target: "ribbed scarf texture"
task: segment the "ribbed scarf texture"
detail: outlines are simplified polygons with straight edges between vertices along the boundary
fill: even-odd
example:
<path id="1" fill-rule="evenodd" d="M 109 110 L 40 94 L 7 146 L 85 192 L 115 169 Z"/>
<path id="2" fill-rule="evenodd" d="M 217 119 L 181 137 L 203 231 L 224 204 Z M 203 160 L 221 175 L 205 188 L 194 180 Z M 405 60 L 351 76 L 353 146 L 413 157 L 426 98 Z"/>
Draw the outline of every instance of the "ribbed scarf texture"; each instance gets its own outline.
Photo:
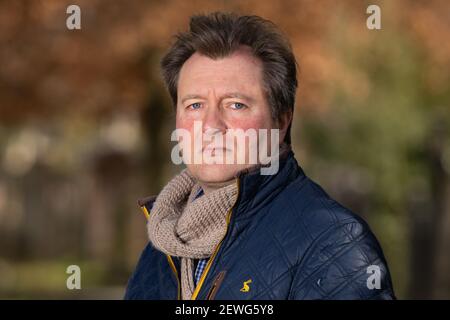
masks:
<path id="1" fill-rule="evenodd" d="M 226 216 L 236 201 L 238 193 L 237 183 L 233 183 L 204 195 L 194 200 L 195 196 L 201 187 L 192 175 L 185 169 L 171 180 L 158 195 L 154 204 L 147 224 L 149 239 L 158 250 L 168 255 L 181 257 L 181 299 L 190 300 L 195 288 L 193 276 L 194 259 L 202 259 L 210 257 L 218 244 L 225 235 L 227 229 Z"/>

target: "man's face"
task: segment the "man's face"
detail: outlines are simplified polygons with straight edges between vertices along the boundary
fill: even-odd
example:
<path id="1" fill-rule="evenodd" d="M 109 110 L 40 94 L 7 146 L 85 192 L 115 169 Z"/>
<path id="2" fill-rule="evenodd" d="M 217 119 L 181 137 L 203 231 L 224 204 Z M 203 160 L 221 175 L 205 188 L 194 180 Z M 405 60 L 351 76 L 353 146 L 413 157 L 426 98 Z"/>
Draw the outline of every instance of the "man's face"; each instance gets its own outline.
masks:
<path id="1" fill-rule="evenodd" d="M 214 60 L 198 53 L 193 54 L 184 64 L 179 74 L 176 119 L 176 128 L 188 130 L 192 137 L 202 134 L 203 140 L 203 149 L 196 149 L 192 143 L 192 155 L 196 152 L 206 156 L 224 157 L 222 163 L 195 163 L 192 157 L 190 163 L 186 163 L 188 169 L 195 178 L 206 183 L 221 183 L 232 179 L 238 171 L 255 164 L 250 161 L 248 154 L 250 148 L 245 147 L 245 163 L 237 163 L 235 153 L 240 149 L 235 145 L 239 141 L 234 141 L 234 149 L 226 146 L 225 139 L 222 146 L 218 145 L 216 140 L 212 138 L 210 134 L 225 134 L 233 129 L 268 129 L 270 137 L 270 129 L 276 127 L 277 123 L 272 120 L 270 108 L 266 100 L 263 88 L 263 70 L 261 61 L 253 56 L 248 48 L 243 47 L 229 56 Z M 232 164 L 226 163 L 225 155 L 230 156 L 235 159 Z M 194 125 L 196 121 L 197 127 L 201 120 L 201 130 L 194 131 Z M 210 136 L 211 138 L 206 142 L 204 138 Z M 268 140 L 262 143 L 270 143 L 270 138 Z"/>

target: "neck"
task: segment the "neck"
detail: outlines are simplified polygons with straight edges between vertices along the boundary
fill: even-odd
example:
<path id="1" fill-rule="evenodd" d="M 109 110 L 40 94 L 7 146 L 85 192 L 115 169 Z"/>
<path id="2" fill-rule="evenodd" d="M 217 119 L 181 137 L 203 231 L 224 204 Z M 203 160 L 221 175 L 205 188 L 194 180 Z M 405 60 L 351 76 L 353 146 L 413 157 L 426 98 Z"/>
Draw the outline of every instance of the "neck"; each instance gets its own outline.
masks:
<path id="1" fill-rule="evenodd" d="M 234 178 L 227 181 L 219 182 L 209 182 L 199 181 L 199 183 L 204 193 L 206 194 L 210 193 L 214 191 L 222 188 L 233 183 L 235 183 L 236 180 Z"/>

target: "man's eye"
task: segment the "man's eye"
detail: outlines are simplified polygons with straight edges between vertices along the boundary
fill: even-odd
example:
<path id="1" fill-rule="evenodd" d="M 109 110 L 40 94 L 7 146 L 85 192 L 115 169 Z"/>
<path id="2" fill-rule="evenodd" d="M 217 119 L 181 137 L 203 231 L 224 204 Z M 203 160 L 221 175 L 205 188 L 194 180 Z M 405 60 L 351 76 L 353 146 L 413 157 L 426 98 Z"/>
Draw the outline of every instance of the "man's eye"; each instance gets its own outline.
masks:
<path id="1" fill-rule="evenodd" d="M 199 103 L 194 103 L 190 105 L 189 104 L 188 108 L 193 109 L 195 110 L 200 108 L 201 106 L 201 104 Z"/>
<path id="2" fill-rule="evenodd" d="M 232 109 L 238 110 L 246 108 L 246 105 L 242 103 L 240 103 L 236 102 L 238 103 L 233 103 L 230 105 Z"/>

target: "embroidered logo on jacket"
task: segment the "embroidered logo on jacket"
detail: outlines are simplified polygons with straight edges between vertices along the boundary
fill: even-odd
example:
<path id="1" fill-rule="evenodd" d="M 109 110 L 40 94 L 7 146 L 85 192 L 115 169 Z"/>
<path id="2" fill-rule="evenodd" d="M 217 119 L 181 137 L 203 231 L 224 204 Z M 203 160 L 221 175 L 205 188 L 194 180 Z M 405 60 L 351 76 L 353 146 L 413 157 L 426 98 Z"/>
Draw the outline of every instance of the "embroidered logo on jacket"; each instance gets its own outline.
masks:
<path id="1" fill-rule="evenodd" d="M 239 290 L 242 292 L 246 292 L 250 291 L 250 289 L 249 284 L 253 282 L 252 281 L 251 279 L 248 280 L 243 282 L 243 287 Z"/>

